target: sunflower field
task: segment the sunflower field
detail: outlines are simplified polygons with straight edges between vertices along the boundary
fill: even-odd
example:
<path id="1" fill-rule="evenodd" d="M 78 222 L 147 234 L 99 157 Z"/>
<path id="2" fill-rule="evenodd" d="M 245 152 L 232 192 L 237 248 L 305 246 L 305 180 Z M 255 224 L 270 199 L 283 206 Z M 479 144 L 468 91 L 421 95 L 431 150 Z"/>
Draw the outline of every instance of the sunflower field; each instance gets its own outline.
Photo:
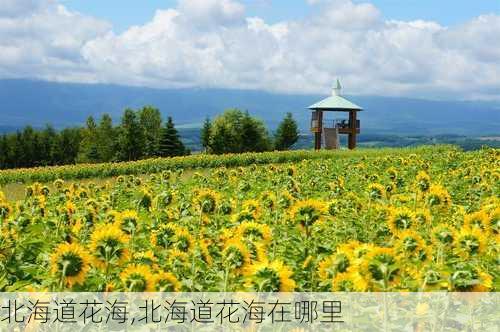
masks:
<path id="1" fill-rule="evenodd" d="M 50 171 L 50 182 L 25 183 L 24 198 L 10 199 L 7 191 L 0 193 L 0 291 L 162 291 L 166 292 L 233 291 L 283 292 L 294 291 L 497 291 L 499 287 L 500 175 L 500 151 L 494 148 L 467 153 L 452 147 L 426 147 L 391 153 L 344 153 L 342 158 L 303 158 L 288 162 L 268 153 L 269 163 L 262 161 L 233 167 L 220 161 L 223 166 L 193 170 L 170 165 L 167 170 L 151 167 L 151 172 L 132 172 L 114 177 L 100 176 L 94 167 L 89 171 L 95 179 L 90 181 L 71 180 L 56 171 Z M 9 170 L 8 177 L 26 180 L 26 175 Z M 86 174 L 85 166 L 79 166 L 78 174 Z"/>

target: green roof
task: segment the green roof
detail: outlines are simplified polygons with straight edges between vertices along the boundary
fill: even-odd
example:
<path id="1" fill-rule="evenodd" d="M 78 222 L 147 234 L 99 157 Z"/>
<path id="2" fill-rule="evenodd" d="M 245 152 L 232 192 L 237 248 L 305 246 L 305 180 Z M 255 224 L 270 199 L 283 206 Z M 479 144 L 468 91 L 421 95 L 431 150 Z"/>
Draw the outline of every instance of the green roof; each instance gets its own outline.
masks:
<path id="1" fill-rule="evenodd" d="M 314 110 L 340 110 L 338 111 L 346 110 L 344 111 L 352 110 L 356 110 L 360 111 L 363 109 L 357 105 L 338 95 L 333 95 L 321 101 L 310 106 L 309 109 Z"/>

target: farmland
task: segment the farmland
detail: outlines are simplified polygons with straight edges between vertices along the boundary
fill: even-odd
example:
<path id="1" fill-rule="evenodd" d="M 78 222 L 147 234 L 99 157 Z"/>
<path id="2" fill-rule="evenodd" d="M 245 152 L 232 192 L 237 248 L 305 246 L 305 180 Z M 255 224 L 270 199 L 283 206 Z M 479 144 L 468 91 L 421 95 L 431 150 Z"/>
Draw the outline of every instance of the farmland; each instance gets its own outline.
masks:
<path id="1" fill-rule="evenodd" d="M 500 167 L 500 151 L 492 148 L 467 153 L 449 145 L 409 149 L 380 149 L 332 152 L 297 151 L 219 156 L 203 155 L 112 164 L 83 165 L 0 171 L 0 184 L 4 186 L 0 195 L 0 291 L 369 291 L 497 291 L 499 287 Z"/>

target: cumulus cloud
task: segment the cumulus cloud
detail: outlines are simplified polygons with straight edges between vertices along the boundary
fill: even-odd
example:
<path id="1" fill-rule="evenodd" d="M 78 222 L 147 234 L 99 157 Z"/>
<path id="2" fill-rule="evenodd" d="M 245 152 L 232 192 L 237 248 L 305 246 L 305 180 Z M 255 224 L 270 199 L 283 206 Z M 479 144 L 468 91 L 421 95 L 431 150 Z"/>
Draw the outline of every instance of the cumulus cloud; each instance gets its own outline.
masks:
<path id="1" fill-rule="evenodd" d="M 37 4 L 29 15 L 15 16 L 20 11 L 14 6 L 0 14 L 0 76 L 33 76 L 46 79 L 75 80 L 161 87 L 188 87 L 193 86 L 256 89 L 295 93 L 328 93 L 335 78 L 340 76 L 348 93 L 363 94 L 401 95 L 423 97 L 464 99 L 481 98 L 488 99 L 499 98 L 500 74 L 500 44 L 496 41 L 500 31 L 500 15 L 486 15 L 475 18 L 458 26 L 448 27 L 429 21 L 385 21 L 379 10 L 371 4 L 356 4 L 348 0 L 308 0 L 321 8 L 317 14 L 302 20 L 293 20 L 270 24 L 257 17 L 246 17 L 244 5 L 235 0 L 180 0 L 176 8 L 158 10 L 151 21 L 141 26 L 135 26 L 120 34 L 115 34 L 106 22 L 71 12 L 52 0 L 32 1 Z M 19 4 L 31 1 L 23 0 Z"/>
<path id="2" fill-rule="evenodd" d="M 109 23 L 90 17 L 68 11 L 65 7 L 52 0 L 0 0 L 0 77 L 6 78 L 17 77 L 29 77 L 68 81 L 88 81 L 94 77 L 93 70 L 89 68 L 82 56 L 81 51 L 85 43 L 101 35 L 111 28 Z"/>

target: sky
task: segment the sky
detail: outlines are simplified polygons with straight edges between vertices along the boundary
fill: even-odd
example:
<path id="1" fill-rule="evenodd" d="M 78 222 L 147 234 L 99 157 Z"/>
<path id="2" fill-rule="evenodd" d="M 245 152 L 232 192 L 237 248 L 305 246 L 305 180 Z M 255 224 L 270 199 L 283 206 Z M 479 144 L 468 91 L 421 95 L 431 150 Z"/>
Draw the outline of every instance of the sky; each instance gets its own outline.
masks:
<path id="1" fill-rule="evenodd" d="M 438 99 L 466 100 L 471 99 L 500 100 L 500 0 L 208 0 L 0 0 L 0 78 L 26 78 L 65 82 L 104 83 L 165 88 L 189 87 L 255 89 L 273 92 L 328 94 L 335 79 L 340 77 L 347 94 L 401 96 Z"/>

